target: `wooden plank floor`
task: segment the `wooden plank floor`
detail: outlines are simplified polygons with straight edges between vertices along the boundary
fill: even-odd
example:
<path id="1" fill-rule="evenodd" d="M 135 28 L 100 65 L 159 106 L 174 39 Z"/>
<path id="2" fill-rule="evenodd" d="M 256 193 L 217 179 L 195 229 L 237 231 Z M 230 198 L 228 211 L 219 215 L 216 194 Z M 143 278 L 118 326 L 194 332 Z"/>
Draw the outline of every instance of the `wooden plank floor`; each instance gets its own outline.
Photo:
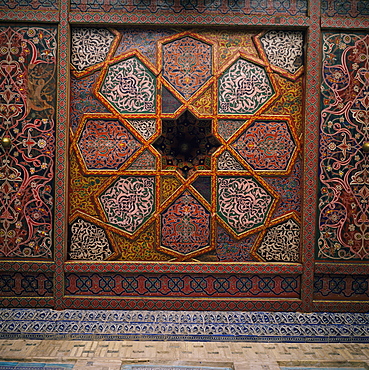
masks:
<path id="1" fill-rule="evenodd" d="M 261 343 L 249 342 L 245 343 L 223 342 L 186 342 L 128 341 L 94 341 L 40 340 L 0 340 L 0 361 L 16 361 L 47 363 L 67 363 L 74 364 L 73 370 L 119 370 L 125 364 L 144 364 L 210 366 L 214 368 L 221 367 L 232 367 L 236 370 L 279 370 L 281 366 L 301 366 L 334 367 L 338 369 L 344 367 L 363 367 L 369 369 L 369 344 L 347 343 L 343 344 L 313 343 Z"/>

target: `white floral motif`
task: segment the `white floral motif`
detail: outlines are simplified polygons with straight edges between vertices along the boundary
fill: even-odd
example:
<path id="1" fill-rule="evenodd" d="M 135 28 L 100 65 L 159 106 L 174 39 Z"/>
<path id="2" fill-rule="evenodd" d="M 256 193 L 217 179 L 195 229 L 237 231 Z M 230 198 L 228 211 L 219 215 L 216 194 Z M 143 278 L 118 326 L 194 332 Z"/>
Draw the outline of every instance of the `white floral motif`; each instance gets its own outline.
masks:
<path id="1" fill-rule="evenodd" d="M 103 84 L 101 87 L 101 94 L 121 113 L 155 113 L 155 78 L 143 64 L 137 58 L 133 57 L 122 61 L 114 65 L 109 68 Z"/>
<path id="2" fill-rule="evenodd" d="M 143 224 L 153 211 L 154 203 L 154 179 L 150 177 L 129 177 L 127 178 L 121 178 L 109 188 L 107 190 L 100 198 L 103 207 L 109 221 L 111 223 L 128 232 L 133 233 Z"/>
<path id="3" fill-rule="evenodd" d="M 267 232 L 257 252 L 265 261 L 284 262 L 299 262 L 300 229 L 300 227 L 293 219 L 289 219 L 288 221 L 270 228 Z"/>
<path id="4" fill-rule="evenodd" d="M 299 31 L 278 31 L 268 31 L 260 40 L 263 46 L 265 52 L 270 63 L 291 73 L 295 73 L 302 65 L 303 61 L 303 33 Z"/>
<path id="5" fill-rule="evenodd" d="M 239 163 L 235 157 L 228 151 L 226 151 L 220 155 L 218 159 L 218 163 L 217 164 L 218 170 L 229 171 L 237 171 L 244 170 L 243 166 Z"/>
<path id="6" fill-rule="evenodd" d="M 156 121 L 151 119 L 137 119 L 133 120 L 129 120 L 129 123 L 143 136 L 145 140 L 148 140 L 155 134 L 156 130 Z"/>
<path id="7" fill-rule="evenodd" d="M 253 114 L 265 103 L 273 96 L 274 92 L 265 70 L 263 68 L 243 59 L 239 59 L 227 70 L 219 80 L 219 106 L 218 111 L 222 114 Z"/>
<path id="8" fill-rule="evenodd" d="M 112 254 L 109 244 L 109 242 L 103 229 L 93 224 L 82 219 L 78 219 L 71 227 L 71 242 L 69 256 L 70 254 L 70 259 L 85 260 L 103 260 Z"/>
<path id="9" fill-rule="evenodd" d="M 226 221 L 237 233 L 241 233 L 256 227 L 263 223 L 266 217 L 273 200 L 272 196 L 267 193 L 253 178 L 236 177 L 232 178 L 218 178 L 218 210 L 220 214 Z"/>
<path id="10" fill-rule="evenodd" d="M 110 46 L 114 39 L 114 37 L 107 29 L 85 28 L 74 28 L 72 31 L 71 63 L 78 71 L 82 71 L 87 68 L 103 61 L 104 61 L 108 53 Z"/>

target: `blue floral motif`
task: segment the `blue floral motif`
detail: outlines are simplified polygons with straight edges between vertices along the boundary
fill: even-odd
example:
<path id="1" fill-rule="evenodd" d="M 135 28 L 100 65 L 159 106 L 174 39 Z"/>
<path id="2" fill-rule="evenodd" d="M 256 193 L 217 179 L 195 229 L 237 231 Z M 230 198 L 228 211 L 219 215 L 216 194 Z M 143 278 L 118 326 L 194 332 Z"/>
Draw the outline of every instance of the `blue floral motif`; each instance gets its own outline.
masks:
<path id="1" fill-rule="evenodd" d="M 310 313 L 288 312 L 233 312 L 167 311 L 75 310 L 55 311 L 51 309 L 0 309 L 0 339 L 10 338 L 15 339 L 48 339 L 115 340 L 128 339 L 132 340 L 215 341 L 299 342 L 354 342 L 369 343 L 369 313 Z"/>

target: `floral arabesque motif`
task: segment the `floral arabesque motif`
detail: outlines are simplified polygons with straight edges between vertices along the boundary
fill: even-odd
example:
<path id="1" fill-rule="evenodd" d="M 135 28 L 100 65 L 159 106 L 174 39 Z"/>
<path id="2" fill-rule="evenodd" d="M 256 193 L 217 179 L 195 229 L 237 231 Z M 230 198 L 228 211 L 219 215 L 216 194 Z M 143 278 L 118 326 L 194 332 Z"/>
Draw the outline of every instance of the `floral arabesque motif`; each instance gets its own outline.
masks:
<path id="1" fill-rule="evenodd" d="M 220 77 L 219 81 L 218 112 L 221 114 L 254 114 L 260 108 L 274 95 L 274 91 L 268 76 L 264 68 L 253 63 L 243 59 L 239 59 Z"/>
<path id="2" fill-rule="evenodd" d="M 281 31 L 283 30 L 275 31 L 268 31 L 268 32 L 260 38 L 262 44 L 265 52 L 270 63 L 275 66 L 283 69 L 293 74 L 296 73 L 303 63 L 303 33 L 300 31 Z"/>
<path id="3" fill-rule="evenodd" d="M 69 255 L 70 259 L 75 260 L 103 260 L 109 257 L 112 253 L 107 236 L 104 229 L 82 219 L 77 219 L 71 226 L 71 241 Z"/>
<path id="4" fill-rule="evenodd" d="M 138 150 L 141 145 L 122 123 L 117 120 L 107 119 L 88 119 L 85 123 L 78 144 L 79 149 L 88 170 L 117 170 Z"/>
<path id="5" fill-rule="evenodd" d="M 33 27 L 0 27 L 0 43 L 1 47 L 0 60 L 0 118 L 1 136 L 9 138 L 12 144 L 7 148 L 0 147 L 0 257 L 41 258 L 51 259 L 53 254 L 52 235 L 53 231 L 53 201 L 55 134 L 56 73 L 57 33 L 56 27 Z"/>
<path id="6" fill-rule="evenodd" d="M 163 76 L 185 99 L 189 99 L 212 75 L 212 47 L 204 42 L 195 39 L 191 37 L 184 37 L 173 41 L 163 46 Z"/>
<path id="7" fill-rule="evenodd" d="M 114 39 L 114 35 L 110 33 L 110 31 L 106 29 L 94 28 L 73 28 L 71 33 L 72 41 L 71 60 L 71 64 L 75 67 L 77 71 L 82 71 L 87 68 L 104 61 L 107 56 L 111 45 Z"/>
<path id="8" fill-rule="evenodd" d="M 156 102 L 155 101 L 156 94 L 155 89 L 156 80 L 154 76 L 144 64 L 136 57 L 132 57 L 110 66 L 100 89 L 100 94 L 120 113 L 155 113 Z"/>
<path id="9" fill-rule="evenodd" d="M 155 134 L 156 130 L 156 121 L 151 119 L 133 119 L 128 121 L 141 135 L 145 140 L 148 140 Z"/>
<path id="10" fill-rule="evenodd" d="M 217 166 L 218 170 L 225 171 L 240 171 L 245 170 L 241 163 L 228 151 L 224 151 L 218 158 Z"/>
<path id="11" fill-rule="evenodd" d="M 155 194 L 154 190 L 155 184 L 154 178 L 150 177 L 121 177 L 100 196 L 100 200 L 104 211 L 109 222 L 126 232 L 133 233 L 145 222 L 154 210 L 155 200 Z"/>
<path id="12" fill-rule="evenodd" d="M 188 254 L 203 248 L 210 244 L 210 213 L 192 196 L 187 192 L 178 198 L 171 206 L 162 213 L 161 218 L 161 245 L 164 247 L 182 254 Z"/>
<path id="13" fill-rule="evenodd" d="M 255 170 L 274 171 L 282 171 L 288 169 L 292 155 L 296 149 L 296 144 L 289 127 L 287 121 L 281 120 L 264 120 L 255 122 L 245 130 L 245 131 L 232 145 L 240 154 Z"/>
<path id="14" fill-rule="evenodd" d="M 268 229 L 261 243 L 256 252 L 264 261 L 285 262 L 298 262 L 300 259 L 300 226 L 292 219 L 287 220 L 287 221 Z"/>
<path id="15" fill-rule="evenodd" d="M 320 162 L 319 228 L 319 235 L 317 253 L 317 257 L 324 260 L 365 260 L 369 258 L 369 158 L 361 149 L 364 143 L 369 141 L 369 36 L 365 35 L 344 33 L 340 34 L 326 33 L 324 39 L 322 98 L 323 109 L 321 113 Z"/>
<path id="16" fill-rule="evenodd" d="M 220 177 L 218 180 L 218 212 L 220 215 L 235 232 L 239 234 L 262 225 L 266 218 L 273 202 L 273 197 L 257 182 L 253 178 L 237 177 L 227 178 L 229 177 Z"/>

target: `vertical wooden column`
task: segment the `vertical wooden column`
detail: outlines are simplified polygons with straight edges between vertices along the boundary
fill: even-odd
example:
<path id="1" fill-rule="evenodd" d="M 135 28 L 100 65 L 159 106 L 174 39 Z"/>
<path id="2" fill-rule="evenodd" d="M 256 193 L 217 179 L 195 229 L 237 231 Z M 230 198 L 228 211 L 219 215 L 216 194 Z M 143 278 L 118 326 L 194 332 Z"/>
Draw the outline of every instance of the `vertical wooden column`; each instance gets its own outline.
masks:
<path id="1" fill-rule="evenodd" d="M 69 72 L 69 32 L 68 9 L 69 2 L 60 1 L 59 43 L 58 64 L 58 89 L 56 139 L 55 180 L 55 214 L 54 257 L 56 265 L 55 272 L 55 284 L 54 288 L 55 300 L 55 309 L 64 309 L 63 297 L 64 293 L 64 262 L 66 258 L 67 213 L 68 199 L 67 185 L 68 163 L 68 149 L 67 144 L 68 140 L 69 114 L 69 80 L 68 76 Z"/>
<path id="2" fill-rule="evenodd" d="M 317 210 L 318 157 L 319 121 L 319 104 L 320 66 L 320 17 L 321 5 L 320 0 L 309 1 L 309 26 L 307 34 L 306 79 L 305 112 L 304 164 L 303 199 L 303 229 L 302 233 L 303 247 L 303 269 L 301 298 L 303 305 L 303 310 L 309 313 L 312 309 L 313 294 L 314 262 L 314 253 L 316 234 Z"/>

